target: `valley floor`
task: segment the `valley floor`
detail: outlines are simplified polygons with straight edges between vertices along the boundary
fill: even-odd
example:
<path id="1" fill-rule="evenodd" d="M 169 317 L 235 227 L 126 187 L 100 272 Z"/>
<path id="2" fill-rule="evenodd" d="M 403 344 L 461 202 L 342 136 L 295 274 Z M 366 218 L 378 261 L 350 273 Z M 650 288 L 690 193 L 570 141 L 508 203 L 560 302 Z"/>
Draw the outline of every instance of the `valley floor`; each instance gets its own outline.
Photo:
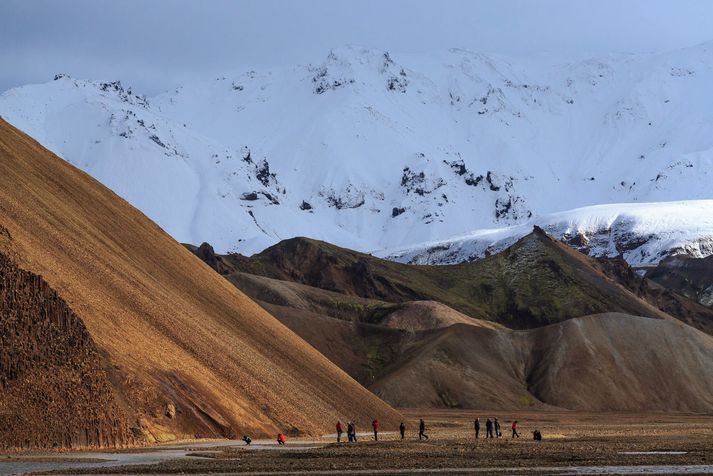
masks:
<path id="1" fill-rule="evenodd" d="M 556 412 L 496 412 L 453 410 L 412 410 L 403 411 L 407 418 L 407 439 L 401 442 L 396 432 L 385 432 L 376 443 L 371 436 L 362 436 L 358 444 L 333 444 L 333 439 L 306 440 L 290 439 L 287 446 L 279 448 L 269 442 L 256 442 L 249 451 L 243 446 L 225 446 L 232 443 L 217 442 L 117 452 L 85 453 L 81 456 L 118 460 L 118 465 L 91 468 L 89 463 L 77 463 L 79 455 L 73 455 L 72 466 L 66 462 L 54 467 L 58 472 L 102 474 L 210 473 L 281 474 L 331 474 L 344 471 L 360 474 L 404 474 L 446 471 L 452 474 L 467 474 L 476 471 L 480 474 L 538 474 L 654 474 L 658 473 L 713 474 L 713 415 Z M 495 440 L 474 439 L 472 421 L 478 415 L 483 424 L 486 418 L 498 416 L 502 424 L 503 438 Z M 23 468 L 10 461 L 41 461 L 40 455 L 24 455 L 18 458 L 0 455 L 0 474 Z M 419 417 L 425 418 L 429 440 L 419 441 L 417 435 Z M 519 420 L 521 439 L 512 440 L 510 426 L 513 419 Z M 533 441 L 531 432 L 537 428 L 543 433 L 543 442 Z M 35 465 L 32 470 L 51 469 L 52 465 Z M 161 461 L 156 464 L 140 464 L 144 461 Z"/>

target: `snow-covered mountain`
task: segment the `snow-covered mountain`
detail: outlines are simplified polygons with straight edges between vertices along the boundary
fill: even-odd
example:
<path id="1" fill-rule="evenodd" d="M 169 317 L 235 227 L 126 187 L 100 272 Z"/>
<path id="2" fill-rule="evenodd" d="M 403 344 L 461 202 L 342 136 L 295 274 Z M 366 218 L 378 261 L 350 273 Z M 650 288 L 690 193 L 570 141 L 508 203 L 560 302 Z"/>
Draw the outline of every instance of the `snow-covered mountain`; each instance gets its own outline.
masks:
<path id="1" fill-rule="evenodd" d="M 692 48 L 653 55 L 613 56 L 570 63 L 500 57 L 455 50 L 432 56 L 400 56 L 354 46 L 331 51 L 321 64 L 221 77 L 189 84 L 148 99 L 117 82 L 86 81 L 58 75 L 54 81 L 9 90 L 0 96 L 0 115 L 61 156 L 105 183 L 182 242 L 211 242 L 219 252 L 234 251 L 249 254 L 285 238 L 302 234 L 358 250 L 389 249 L 461 235 L 476 229 L 519 225 L 561 210 L 608 203 L 651 202 L 713 198 L 710 186 L 713 160 L 713 43 Z"/>
<path id="2" fill-rule="evenodd" d="M 609 204 L 587 207 L 545 215 L 525 224 L 495 229 L 476 230 L 465 235 L 435 242 L 419 244 L 395 250 L 378 251 L 379 256 L 396 261 L 413 264 L 454 264 L 476 260 L 501 251 L 532 231 L 533 226 L 539 226 L 549 234 L 590 255 L 612 257 L 622 255 L 631 266 L 642 267 L 654 265 L 671 254 L 684 254 L 694 257 L 705 257 L 713 254 L 713 199 L 678 202 Z"/>

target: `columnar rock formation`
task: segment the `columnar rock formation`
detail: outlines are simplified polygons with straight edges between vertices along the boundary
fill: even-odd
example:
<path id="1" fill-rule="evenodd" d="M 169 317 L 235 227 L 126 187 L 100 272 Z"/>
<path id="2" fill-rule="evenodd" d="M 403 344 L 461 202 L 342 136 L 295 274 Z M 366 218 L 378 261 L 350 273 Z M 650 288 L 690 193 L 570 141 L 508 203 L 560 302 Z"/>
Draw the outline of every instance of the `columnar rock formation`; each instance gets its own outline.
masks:
<path id="1" fill-rule="evenodd" d="M 53 447 L 120 446 L 133 441 L 125 413 L 117 403 L 112 387 L 95 344 L 82 321 L 53 289 L 39 276 L 21 269 L 5 254 L 0 253 L 0 419 L 0 447 Z"/>

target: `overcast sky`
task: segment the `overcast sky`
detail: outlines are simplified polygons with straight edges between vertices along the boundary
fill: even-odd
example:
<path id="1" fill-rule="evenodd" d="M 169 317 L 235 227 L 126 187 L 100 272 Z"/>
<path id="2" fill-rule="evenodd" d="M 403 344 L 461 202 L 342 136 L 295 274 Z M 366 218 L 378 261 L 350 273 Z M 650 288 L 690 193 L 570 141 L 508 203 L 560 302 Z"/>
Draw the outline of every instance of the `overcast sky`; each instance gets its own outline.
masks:
<path id="1" fill-rule="evenodd" d="M 413 53 L 459 48 L 518 56 L 544 52 L 581 56 L 604 53 L 661 51 L 713 40 L 713 1 L 705 0 L 461 0 L 353 0 L 254 0 L 250 1 L 150 0 L 133 1 L 69 0 L 0 0 L 0 91 L 25 83 L 49 81 L 57 71 L 88 79 L 118 79 L 144 93 L 154 94 L 193 76 L 208 76 L 227 72 L 285 64 L 320 62 L 331 48 L 353 43 L 396 52 Z"/>

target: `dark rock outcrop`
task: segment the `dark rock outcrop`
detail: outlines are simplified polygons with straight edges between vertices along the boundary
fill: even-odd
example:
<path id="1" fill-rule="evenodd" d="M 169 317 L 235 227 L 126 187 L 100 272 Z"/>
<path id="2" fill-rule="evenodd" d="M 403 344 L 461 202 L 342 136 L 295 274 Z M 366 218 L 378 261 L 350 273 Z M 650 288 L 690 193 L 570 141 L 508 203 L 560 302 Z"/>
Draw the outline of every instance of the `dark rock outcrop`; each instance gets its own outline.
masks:
<path id="1" fill-rule="evenodd" d="M 126 416 L 118 404 L 101 357 L 83 322 L 53 289 L 39 276 L 21 269 L 7 256 L 0 252 L 0 422 L 0 448 L 75 447 L 114 447 L 130 444 L 132 440 Z"/>

